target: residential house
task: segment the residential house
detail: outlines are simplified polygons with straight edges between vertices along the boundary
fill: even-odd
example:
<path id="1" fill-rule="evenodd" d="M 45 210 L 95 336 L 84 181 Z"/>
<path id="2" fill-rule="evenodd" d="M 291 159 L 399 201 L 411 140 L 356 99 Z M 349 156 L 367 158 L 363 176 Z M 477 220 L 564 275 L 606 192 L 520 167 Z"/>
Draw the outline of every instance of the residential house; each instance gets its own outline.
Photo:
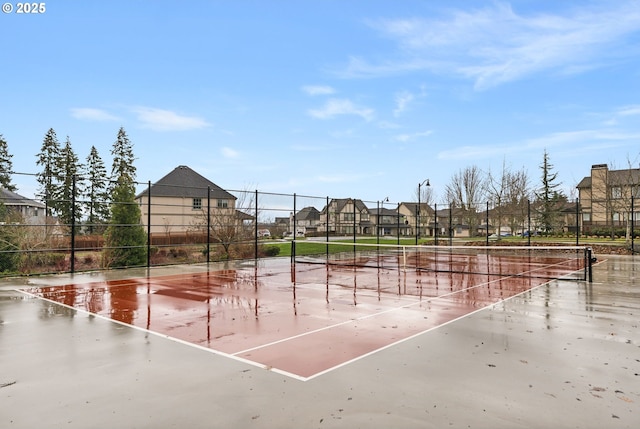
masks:
<path id="1" fill-rule="evenodd" d="M 290 227 L 288 231 L 293 232 L 294 230 L 293 226 L 295 222 L 295 230 L 297 235 L 300 231 L 306 235 L 313 235 L 318 233 L 318 227 L 320 223 L 320 213 L 314 206 L 308 206 L 297 212 L 294 217 L 293 212 L 290 217 Z"/>
<path id="2" fill-rule="evenodd" d="M 582 179 L 577 186 L 580 205 L 579 209 L 581 230 L 585 232 L 602 228 L 625 228 L 630 225 L 628 221 L 632 219 L 637 223 L 640 218 L 640 205 L 638 201 L 640 194 L 640 169 L 610 170 L 606 164 L 592 165 L 590 175 Z M 633 217 L 629 214 L 633 213 Z"/>
<path id="3" fill-rule="evenodd" d="M 253 217 L 245 214 L 239 217 L 235 207 L 237 198 L 214 183 L 199 174 L 187 166 L 181 165 L 139 194 L 136 198 L 141 210 L 141 221 L 145 228 L 150 217 L 150 232 L 167 234 L 174 233 L 183 233 L 197 229 L 202 229 L 207 223 L 207 211 L 210 210 L 211 215 L 220 221 L 214 223 L 234 224 Z"/>
<path id="4" fill-rule="evenodd" d="M 370 220 L 373 226 L 371 233 L 377 236 L 398 236 L 398 231 L 401 231 L 402 236 L 407 234 L 405 230 L 409 227 L 405 223 L 405 219 L 397 210 L 389 209 L 385 207 L 375 208 L 370 210 Z"/>
<path id="5" fill-rule="evenodd" d="M 400 235 L 413 236 L 417 234 L 421 237 L 433 236 L 434 210 L 426 203 L 421 203 L 419 208 L 417 202 L 400 202 L 398 209 L 398 213 L 402 218 L 404 225 L 400 230 Z"/>
<path id="6" fill-rule="evenodd" d="M 468 221 L 468 212 L 458 207 L 450 207 L 439 209 L 434 205 L 437 210 L 435 212 L 434 222 L 430 224 L 430 228 L 434 231 L 437 231 L 438 237 L 445 238 L 467 238 L 477 234 L 477 232 L 472 231 Z M 443 204 L 442 206 L 447 206 Z"/>
<path id="7" fill-rule="evenodd" d="M 327 229 L 330 234 L 344 235 L 357 234 L 362 235 L 371 234 L 373 228 L 370 217 L 370 212 L 368 208 L 361 199 L 333 199 L 323 209 L 320 213 L 320 218 L 318 228 L 318 232 L 327 233 Z"/>
<path id="8" fill-rule="evenodd" d="M 14 192 L 0 188 L 0 200 L 6 207 L 9 213 L 15 213 L 20 215 L 25 224 L 38 225 L 44 225 L 46 220 L 45 205 L 39 202 L 22 196 Z"/>

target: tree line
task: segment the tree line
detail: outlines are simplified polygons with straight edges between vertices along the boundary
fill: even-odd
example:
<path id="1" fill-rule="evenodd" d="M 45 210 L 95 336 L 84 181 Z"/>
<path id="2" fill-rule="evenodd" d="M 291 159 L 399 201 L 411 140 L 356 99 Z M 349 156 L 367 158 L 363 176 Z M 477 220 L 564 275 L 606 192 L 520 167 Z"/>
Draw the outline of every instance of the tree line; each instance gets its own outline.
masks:
<path id="1" fill-rule="evenodd" d="M 102 258 L 103 266 L 133 266 L 142 264 L 146 256 L 146 235 L 140 223 L 140 209 L 135 203 L 135 187 L 136 171 L 133 146 L 124 128 L 120 128 L 111 149 L 112 161 L 111 171 L 108 175 L 106 167 L 96 148 L 92 146 L 85 162 L 81 163 L 71 144 L 69 136 L 62 145 L 57 137 L 55 130 L 51 128 L 46 132 L 36 163 L 41 169 L 36 175 L 38 186 L 37 197 L 44 202 L 46 222 L 56 219 L 56 227 L 65 229 L 72 225 L 80 225 L 84 219 L 85 230 L 92 234 L 104 234 L 105 242 Z M 13 165 L 6 140 L 0 133 L 0 187 L 13 192 L 17 189 L 12 181 Z M 0 237 L 0 242 L 10 243 L 1 250 L 24 248 L 20 243 L 16 243 L 17 237 Z M 0 216 L 9 216 L 4 204 L 0 202 Z M 0 261 L 0 272 L 12 268 Z M 10 234 L 4 229 L 3 235 Z"/>
<path id="2" fill-rule="evenodd" d="M 481 223 L 480 213 L 492 206 L 492 220 L 499 226 L 510 226 L 513 232 L 517 226 L 522 226 L 529 215 L 528 210 L 532 201 L 535 208 L 533 215 L 537 227 L 541 233 L 548 234 L 556 232 L 563 227 L 561 213 L 564 204 L 568 202 L 568 198 L 559 188 L 561 184 L 558 179 L 549 155 L 545 149 L 540 167 L 540 184 L 536 187 L 532 185 L 528 172 L 524 169 L 514 170 L 503 161 L 500 172 L 485 171 L 475 165 L 464 168 L 453 174 L 445 188 L 444 197 L 446 206 L 450 208 L 455 207 L 457 212 L 462 214 L 464 223 L 474 232 Z M 418 186 L 419 199 L 431 206 L 435 198 L 431 188 Z"/>

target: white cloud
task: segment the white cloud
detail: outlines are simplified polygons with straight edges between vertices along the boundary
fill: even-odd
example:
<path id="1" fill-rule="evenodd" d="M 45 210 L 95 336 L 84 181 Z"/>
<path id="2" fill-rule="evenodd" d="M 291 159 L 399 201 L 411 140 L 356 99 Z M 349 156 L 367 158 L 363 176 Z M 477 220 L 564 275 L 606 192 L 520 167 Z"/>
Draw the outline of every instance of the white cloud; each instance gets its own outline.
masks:
<path id="1" fill-rule="evenodd" d="M 397 117 L 401 115 L 408 107 L 410 103 L 414 100 L 414 95 L 407 91 L 403 91 L 395 95 L 395 99 L 396 107 L 393 112 L 394 116 Z"/>
<path id="2" fill-rule="evenodd" d="M 326 150 L 326 147 L 321 145 L 315 144 L 293 144 L 292 146 L 291 144 L 291 149 L 295 151 L 306 152 L 315 152 L 322 151 Z"/>
<path id="3" fill-rule="evenodd" d="M 135 107 L 131 109 L 137 116 L 143 127 L 157 131 L 181 131 L 205 128 L 211 125 L 203 119 L 198 117 L 190 117 L 180 115 L 172 111 L 161 109 L 145 107 Z"/>
<path id="4" fill-rule="evenodd" d="M 71 114 L 74 118 L 83 120 L 100 121 L 116 121 L 120 119 L 106 111 L 101 109 L 91 108 L 71 108 Z"/>
<path id="5" fill-rule="evenodd" d="M 371 22 L 371 26 L 398 44 L 398 52 L 384 61 L 373 64 L 362 58 L 351 58 L 348 67 L 341 74 L 346 77 L 377 76 L 427 70 L 434 73 L 453 74 L 472 80 L 476 89 L 485 89 L 541 72 L 578 73 L 604 65 L 608 55 L 618 61 L 623 55 L 635 55 L 635 50 L 623 42 L 624 38 L 640 31 L 640 9 L 635 1 L 618 1 L 613 3 L 603 2 L 601 8 L 589 6 L 562 13 L 529 15 L 519 14 L 507 4 L 499 3 L 482 9 L 454 10 L 442 19 L 428 18 L 394 19 Z"/>
<path id="6" fill-rule="evenodd" d="M 308 111 L 310 116 L 320 119 L 329 119 L 339 115 L 354 115 L 359 116 L 368 121 L 372 120 L 374 112 L 373 109 L 356 105 L 348 99 L 331 99 L 326 102 L 324 106 L 318 109 L 312 109 Z"/>
<path id="7" fill-rule="evenodd" d="M 306 93 L 311 96 L 322 95 L 330 95 L 336 93 L 335 89 L 329 86 L 321 86 L 317 85 L 319 86 L 303 86 L 302 89 Z"/>
<path id="8" fill-rule="evenodd" d="M 233 159 L 238 158 L 240 154 L 239 152 L 231 148 L 227 147 L 222 147 L 220 151 L 221 153 L 224 158 Z"/>
<path id="9" fill-rule="evenodd" d="M 378 127 L 382 129 L 395 129 L 400 128 L 400 125 L 396 123 L 388 121 L 381 121 L 378 123 Z"/>
<path id="10" fill-rule="evenodd" d="M 403 142 L 407 142 L 421 138 L 430 136 L 433 132 L 433 131 L 428 130 L 430 131 L 421 132 L 410 134 L 400 134 L 395 136 L 394 139 L 396 141 Z"/>
<path id="11" fill-rule="evenodd" d="M 621 109 L 616 113 L 621 116 L 625 116 L 640 115 L 640 105 L 634 105 L 630 106 L 627 106 Z"/>
<path id="12" fill-rule="evenodd" d="M 470 159 L 474 160 L 501 157 L 507 154 L 514 154 L 553 148 L 559 150 L 563 149 L 582 152 L 625 146 L 635 143 L 640 137 L 639 133 L 623 133 L 605 130 L 578 130 L 580 131 L 559 132 L 514 143 L 478 146 L 463 146 L 439 152 L 437 158 L 451 160 Z"/>

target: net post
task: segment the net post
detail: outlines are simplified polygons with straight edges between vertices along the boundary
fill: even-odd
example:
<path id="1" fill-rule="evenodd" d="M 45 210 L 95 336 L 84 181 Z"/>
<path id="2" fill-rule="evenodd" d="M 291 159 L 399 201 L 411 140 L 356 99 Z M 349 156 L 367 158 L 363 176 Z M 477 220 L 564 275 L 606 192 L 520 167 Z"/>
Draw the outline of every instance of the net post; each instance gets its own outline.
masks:
<path id="1" fill-rule="evenodd" d="M 71 222 L 70 229 L 71 227 L 70 260 L 70 270 L 72 274 L 75 273 L 75 232 L 76 226 L 75 222 L 76 214 L 76 176 L 74 173 L 72 176 L 72 184 L 71 207 Z"/>
<path id="2" fill-rule="evenodd" d="M 326 232 L 325 230 L 326 236 L 326 243 L 325 248 L 327 260 L 328 260 L 329 252 L 329 241 L 330 237 L 329 232 L 329 222 L 330 218 L 329 213 L 329 196 L 326 196 Z"/>
<path id="3" fill-rule="evenodd" d="M 588 282 L 591 283 L 593 282 L 592 271 L 592 264 L 593 260 L 592 255 L 592 251 L 591 247 L 587 247 L 587 261 L 588 259 L 587 266 L 587 272 Z"/>
<path id="4" fill-rule="evenodd" d="M 149 269 L 151 264 L 151 237 L 152 239 L 151 232 L 151 182 L 152 181 L 148 180 L 148 186 L 147 191 L 148 189 L 147 200 L 147 258 L 147 269 Z"/>
<path id="5" fill-rule="evenodd" d="M 255 193 L 255 208 L 254 231 L 254 260 L 257 260 L 259 255 L 258 248 L 258 226 L 259 228 L 258 219 L 258 200 L 259 194 L 258 196 L 258 191 L 256 188 Z"/>
<path id="6" fill-rule="evenodd" d="M 403 272 L 406 273 L 406 265 L 407 267 L 406 258 L 406 246 L 402 246 L 403 260 Z"/>
<path id="7" fill-rule="evenodd" d="M 290 253 L 291 253 L 290 259 L 291 257 L 291 262 L 292 264 L 295 263 L 296 250 L 295 241 L 296 243 L 295 237 L 291 242 L 291 249 Z"/>

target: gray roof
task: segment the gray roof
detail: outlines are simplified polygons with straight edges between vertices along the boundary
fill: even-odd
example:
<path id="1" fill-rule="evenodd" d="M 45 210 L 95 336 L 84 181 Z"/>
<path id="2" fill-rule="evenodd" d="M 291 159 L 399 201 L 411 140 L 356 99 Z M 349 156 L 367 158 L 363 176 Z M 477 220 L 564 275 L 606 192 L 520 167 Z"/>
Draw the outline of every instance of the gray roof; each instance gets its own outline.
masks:
<path id="1" fill-rule="evenodd" d="M 296 219 L 299 220 L 307 220 L 311 221 L 320 219 L 320 212 L 314 207 L 310 206 L 302 209 L 296 214 Z"/>
<path id="2" fill-rule="evenodd" d="M 349 203 L 355 201 L 355 207 L 358 212 L 369 211 L 366 205 L 363 201 L 359 199 L 344 198 L 342 199 L 332 199 L 329 205 L 336 203 L 336 208 L 337 212 L 342 212 L 345 206 Z M 328 206 L 324 206 L 321 213 L 325 214 L 328 210 Z"/>
<path id="3" fill-rule="evenodd" d="M 608 170 L 607 179 L 609 185 L 635 185 L 640 184 L 640 169 L 624 169 L 622 170 Z M 586 176 L 579 182 L 576 188 L 590 188 L 592 185 L 592 176 Z"/>
<path id="4" fill-rule="evenodd" d="M 173 197 L 196 198 L 207 198 L 207 189 L 210 188 L 210 192 L 211 198 L 218 199 L 231 199 L 236 200 L 237 198 L 217 185 L 196 172 L 187 166 L 179 166 L 155 183 L 151 185 L 151 197 Z M 148 189 L 146 189 L 138 195 L 137 198 L 148 194 Z"/>
<path id="5" fill-rule="evenodd" d="M 45 208 L 44 204 L 37 201 L 22 196 L 14 192 L 7 190 L 3 188 L 0 188 L 0 201 L 6 205 L 4 206 L 27 206 L 32 207 Z"/>

